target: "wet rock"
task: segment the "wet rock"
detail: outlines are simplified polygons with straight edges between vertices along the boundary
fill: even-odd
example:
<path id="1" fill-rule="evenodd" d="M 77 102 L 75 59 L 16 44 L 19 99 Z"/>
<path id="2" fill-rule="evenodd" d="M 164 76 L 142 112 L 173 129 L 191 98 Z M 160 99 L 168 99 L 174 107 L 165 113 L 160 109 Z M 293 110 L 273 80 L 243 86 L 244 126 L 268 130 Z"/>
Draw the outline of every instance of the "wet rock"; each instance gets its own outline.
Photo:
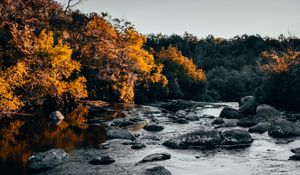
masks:
<path id="1" fill-rule="evenodd" d="M 285 116 L 285 120 L 286 119 L 293 122 L 300 121 L 300 114 L 298 113 L 296 114 L 288 114 Z"/>
<path id="2" fill-rule="evenodd" d="M 292 152 L 296 154 L 300 154 L 300 148 L 293 148 L 295 149 L 291 149 L 291 153 Z"/>
<path id="3" fill-rule="evenodd" d="M 98 149 L 109 149 L 110 148 L 110 144 L 108 143 L 103 143 L 99 145 L 98 144 Z"/>
<path id="4" fill-rule="evenodd" d="M 144 130 L 155 132 L 161 131 L 165 128 L 163 126 L 155 124 L 147 124 L 149 125 L 145 125 L 143 129 L 146 129 Z"/>
<path id="5" fill-rule="evenodd" d="M 185 116 L 185 119 L 191 121 L 198 121 L 199 120 L 199 116 L 198 118 L 197 114 L 189 114 Z"/>
<path id="6" fill-rule="evenodd" d="M 296 154 L 291 156 L 290 155 L 289 160 L 293 160 L 300 161 L 300 154 Z"/>
<path id="7" fill-rule="evenodd" d="M 135 136 L 128 131 L 120 128 L 116 128 L 114 126 L 113 128 L 109 128 L 106 133 L 106 136 L 110 139 L 122 139 L 135 140 L 136 138 Z"/>
<path id="8" fill-rule="evenodd" d="M 199 117 L 202 118 L 207 118 L 211 119 L 216 118 L 212 115 L 205 114 Z"/>
<path id="9" fill-rule="evenodd" d="M 51 169 L 63 163 L 64 157 L 65 159 L 68 155 L 64 150 L 60 149 L 51 149 L 45 152 L 41 152 L 33 155 L 28 159 L 27 166 L 30 171 L 39 171 L 44 170 Z"/>
<path id="10" fill-rule="evenodd" d="M 271 125 L 269 122 L 263 122 L 259 123 L 254 126 L 250 128 L 249 129 L 248 131 L 252 133 L 262 133 L 266 132 L 270 129 Z"/>
<path id="11" fill-rule="evenodd" d="M 250 127 L 254 126 L 262 121 L 264 121 L 254 117 L 257 117 L 255 116 L 249 116 L 245 118 L 243 118 L 237 121 L 237 125 L 239 126 L 246 127 Z"/>
<path id="12" fill-rule="evenodd" d="M 188 124 L 189 123 L 186 119 L 182 118 L 177 118 L 179 119 L 174 120 L 174 123 L 183 124 Z"/>
<path id="13" fill-rule="evenodd" d="M 90 161 L 89 162 L 90 164 L 95 165 L 107 165 L 115 162 L 115 160 L 109 156 L 97 156 Z"/>
<path id="14" fill-rule="evenodd" d="M 51 113 L 50 116 L 51 121 L 57 125 L 59 125 L 64 118 L 64 117 L 60 111 L 55 111 Z"/>
<path id="15" fill-rule="evenodd" d="M 273 121 L 271 124 L 271 126 L 268 132 L 269 135 L 273 137 L 286 137 L 299 136 L 300 134 L 300 127 L 294 123 L 284 119 L 280 119 Z"/>
<path id="16" fill-rule="evenodd" d="M 253 96 L 244 96 L 246 97 L 242 97 L 239 102 L 239 106 L 243 106 L 245 104 L 250 101 L 255 101 L 255 97 Z"/>
<path id="17" fill-rule="evenodd" d="M 130 147 L 133 149 L 141 149 L 146 147 L 146 145 L 142 143 L 135 143 Z"/>
<path id="18" fill-rule="evenodd" d="M 266 120 L 271 120 L 279 116 L 281 116 L 280 112 L 278 111 L 273 107 L 269 105 L 263 104 L 261 105 L 259 105 L 256 109 L 256 116 L 260 118 L 262 118 Z"/>
<path id="19" fill-rule="evenodd" d="M 171 155 L 168 153 L 153 153 L 155 154 L 151 154 L 147 156 L 142 160 L 141 159 L 140 163 L 150 162 L 157 161 L 161 161 L 166 160 L 171 158 Z"/>
<path id="20" fill-rule="evenodd" d="M 212 123 L 213 125 L 218 124 L 222 124 L 226 122 L 221 118 L 219 117 L 215 119 Z"/>
<path id="21" fill-rule="evenodd" d="M 179 117 L 183 117 L 188 114 L 187 113 L 187 112 L 183 110 L 180 110 L 176 112 L 175 115 Z"/>
<path id="22" fill-rule="evenodd" d="M 171 148 L 183 149 L 193 147 L 203 148 L 204 149 L 211 148 L 215 147 L 221 143 L 221 138 L 218 130 L 214 129 L 206 128 L 201 128 L 200 130 L 191 132 L 168 140 L 163 143 L 164 146 Z"/>
<path id="23" fill-rule="evenodd" d="M 194 104 L 188 101 L 180 100 L 176 101 L 173 101 L 173 102 L 161 105 L 160 107 L 166 109 L 170 111 L 174 111 L 172 112 L 178 111 L 183 109 L 192 108 L 195 106 Z"/>
<path id="24" fill-rule="evenodd" d="M 250 146 L 253 140 L 250 134 L 246 131 L 239 129 L 230 129 L 232 130 L 227 130 L 221 133 L 221 137 L 222 141 L 221 144 L 225 146 L 234 147 L 239 147 Z"/>
<path id="25" fill-rule="evenodd" d="M 241 99 L 240 104 L 239 112 L 244 115 L 255 114 L 256 112 L 257 104 L 254 97 L 252 96 L 246 96 Z"/>
<path id="26" fill-rule="evenodd" d="M 128 118 L 124 119 L 116 119 L 112 121 L 111 126 L 124 127 L 136 124 L 139 122 L 143 121 L 142 119 L 138 118 L 131 118 L 127 119 Z"/>
<path id="27" fill-rule="evenodd" d="M 146 175 L 171 175 L 171 172 L 164 167 L 162 166 L 157 166 L 150 168 L 146 169 L 145 174 Z"/>
<path id="28" fill-rule="evenodd" d="M 227 108 L 224 108 L 221 112 L 219 117 L 222 118 L 233 119 L 237 119 L 242 118 L 242 117 L 239 112 L 238 110 L 226 107 Z"/>

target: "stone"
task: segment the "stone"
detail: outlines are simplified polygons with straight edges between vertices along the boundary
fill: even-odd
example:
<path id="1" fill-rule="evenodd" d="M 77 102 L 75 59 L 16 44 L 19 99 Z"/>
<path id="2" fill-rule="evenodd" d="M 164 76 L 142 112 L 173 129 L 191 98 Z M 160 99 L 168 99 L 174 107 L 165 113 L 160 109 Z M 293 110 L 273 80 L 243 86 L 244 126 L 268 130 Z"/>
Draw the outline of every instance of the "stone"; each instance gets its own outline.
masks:
<path id="1" fill-rule="evenodd" d="M 141 149 L 146 147 L 146 145 L 142 143 L 135 143 L 130 147 L 133 149 Z"/>
<path id="2" fill-rule="evenodd" d="M 227 130 L 221 133 L 221 137 L 222 141 L 221 140 L 221 145 L 231 147 L 239 147 L 250 146 L 253 140 L 250 134 L 246 131 L 239 129 L 230 129 L 232 130 Z"/>
<path id="3" fill-rule="evenodd" d="M 150 168 L 146 169 L 145 174 L 146 175 L 171 175 L 171 172 L 164 167 L 162 166 L 157 166 Z"/>
<path id="4" fill-rule="evenodd" d="M 64 150 L 60 149 L 51 149 L 45 152 L 41 152 L 33 155 L 28 159 L 27 166 L 30 172 L 31 171 L 40 171 L 44 170 L 51 169 L 63 163 L 63 161 L 68 155 Z"/>
<path id="5" fill-rule="evenodd" d="M 183 124 L 188 124 L 189 123 L 186 119 L 182 118 L 177 118 L 179 119 L 174 120 L 174 123 Z"/>
<path id="6" fill-rule="evenodd" d="M 114 128 L 109 128 L 106 132 L 106 136 L 110 139 L 122 139 L 135 140 L 136 138 L 135 136 L 128 131 L 120 128 L 118 128 L 112 127 Z"/>
<path id="7" fill-rule="evenodd" d="M 252 96 L 246 96 L 241 99 L 240 104 L 239 112 L 244 115 L 248 115 L 252 114 L 251 115 L 256 113 L 257 104 L 254 97 Z"/>
<path id="8" fill-rule="evenodd" d="M 271 126 L 268 132 L 269 135 L 273 137 L 288 137 L 299 136 L 300 134 L 300 127 L 296 124 L 290 121 L 283 119 L 278 119 L 271 123 Z"/>
<path id="9" fill-rule="evenodd" d="M 249 128 L 248 132 L 253 133 L 262 133 L 266 132 L 270 129 L 271 125 L 269 122 L 263 122 L 259 123 L 254 126 L 250 128 Z"/>
<path id="10" fill-rule="evenodd" d="M 200 148 L 207 149 L 215 147 L 221 143 L 221 138 L 218 130 L 209 128 L 201 128 L 199 130 L 184 134 L 177 137 L 172 138 L 164 142 L 163 145 L 170 148 L 183 149 L 187 148 L 191 148 L 195 147 Z"/>
<path id="11" fill-rule="evenodd" d="M 147 125 L 146 125 L 142 128 L 145 130 L 155 132 L 161 131 L 165 128 L 164 127 L 156 124 L 149 124 Z"/>
<path id="12" fill-rule="evenodd" d="M 142 160 L 138 163 L 152 162 L 157 161 L 161 161 L 171 159 L 171 154 L 167 153 L 153 153 L 155 154 L 151 154 L 147 156 Z"/>
<path id="13" fill-rule="evenodd" d="M 115 162 L 115 160 L 109 156 L 97 156 L 90 161 L 89 162 L 90 164 L 95 165 L 107 165 Z"/>
<path id="14" fill-rule="evenodd" d="M 220 118 L 233 119 L 239 119 L 243 117 L 241 116 L 238 110 L 226 107 L 221 111 L 221 112 L 219 116 Z"/>
<path id="15" fill-rule="evenodd" d="M 269 105 L 263 104 L 261 105 L 259 105 L 256 109 L 256 116 L 261 117 L 259 118 L 264 118 L 266 120 L 271 120 L 279 116 L 281 116 L 280 112 L 273 107 Z"/>
<path id="16" fill-rule="evenodd" d="M 226 122 L 221 118 L 219 117 L 215 119 L 212 123 L 213 125 L 218 124 L 222 124 Z"/>
<path id="17" fill-rule="evenodd" d="M 51 113 L 50 116 L 51 121 L 57 125 L 59 125 L 64 118 L 63 114 L 59 111 L 55 111 Z"/>

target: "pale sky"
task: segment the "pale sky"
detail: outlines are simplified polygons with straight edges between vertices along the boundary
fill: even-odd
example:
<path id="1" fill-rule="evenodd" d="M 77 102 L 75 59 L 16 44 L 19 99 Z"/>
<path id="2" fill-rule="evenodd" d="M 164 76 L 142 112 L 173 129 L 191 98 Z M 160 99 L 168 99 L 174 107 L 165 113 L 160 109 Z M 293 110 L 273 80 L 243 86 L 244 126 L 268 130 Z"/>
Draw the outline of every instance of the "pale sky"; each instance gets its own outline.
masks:
<path id="1" fill-rule="evenodd" d="M 259 34 L 262 36 L 267 36 L 276 37 L 280 34 L 288 35 L 290 33 L 299 37 L 300 35 L 300 0 L 86 0 L 76 7 L 85 13 L 96 12 L 108 12 L 114 18 L 123 18 L 133 23 L 138 31 L 144 34 L 156 33 L 169 34 L 177 34 L 182 35 L 185 31 L 201 38 L 211 34 L 218 37 L 230 38 L 236 35 L 249 34 Z M 58 0 L 58 2 L 64 3 L 67 0 Z"/>

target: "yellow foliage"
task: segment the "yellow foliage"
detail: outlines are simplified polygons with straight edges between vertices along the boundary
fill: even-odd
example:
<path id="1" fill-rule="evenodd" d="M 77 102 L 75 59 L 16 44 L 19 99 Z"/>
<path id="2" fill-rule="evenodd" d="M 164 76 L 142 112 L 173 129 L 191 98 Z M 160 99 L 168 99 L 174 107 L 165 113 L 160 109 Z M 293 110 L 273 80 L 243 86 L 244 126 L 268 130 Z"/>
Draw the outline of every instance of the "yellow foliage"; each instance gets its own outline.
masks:
<path id="1" fill-rule="evenodd" d="M 163 48 L 157 55 L 159 60 L 163 62 L 166 61 L 170 61 L 182 67 L 187 75 L 193 79 L 196 80 L 204 81 L 206 80 L 206 76 L 204 71 L 201 69 L 197 69 L 196 65 L 193 63 L 192 59 L 188 59 L 188 58 L 182 55 L 182 53 L 175 48 L 173 47 L 169 47 L 171 48 L 165 49 Z M 176 71 L 175 69 L 174 71 Z"/>
<path id="2" fill-rule="evenodd" d="M 292 66 L 300 63 L 299 60 L 300 56 L 300 52 L 297 52 L 291 49 L 290 48 L 287 52 L 280 55 L 275 52 L 262 52 L 261 56 L 266 59 L 267 59 L 271 61 L 271 63 L 263 65 L 263 69 L 268 72 L 272 72 L 277 73 L 287 72 L 289 70 L 290 66 Z"/>

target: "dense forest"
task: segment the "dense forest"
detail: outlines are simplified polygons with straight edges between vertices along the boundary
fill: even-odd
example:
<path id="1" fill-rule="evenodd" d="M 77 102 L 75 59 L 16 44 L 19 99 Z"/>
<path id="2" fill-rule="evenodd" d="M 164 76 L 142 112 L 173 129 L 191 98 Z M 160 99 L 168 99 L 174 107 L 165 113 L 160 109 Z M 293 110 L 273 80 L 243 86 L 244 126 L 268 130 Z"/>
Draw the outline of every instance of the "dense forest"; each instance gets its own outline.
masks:
<path id="1" fill-rule="evenodd" d="M 125 20 L 112 18 L 107 13 L 97 14 L 84 14 L 77 10 L 72 10 L 71 6 L 65 7 L 53 0 L 3 0 L 0 4 L 0 111 L 4 114 L 10 114 L 14 112 L 27 111 L 52 110 L 74 104 L 81 99 L 92 99 L 133 103 L 145 103 L 155 100 L 160 100 L 173 98 L 190 99 L 200 101 L 236 101 L 246 95 L 254 95 L 262 102 L 292 110 L 296 110 L 300 103 L 300 86 L 299 82 L 300 68 L 299 62 L 300 54 L 300 40 L 294 37 L 280 36 L 276 39 L 267 37 L 242 35 L 229 39 L 216 38 L 212 36 L 202 39 L 187 33 L 182 36 L 176 35 L 167 36 L 163 35 L 152 35 L 146 36 L 138 32 L 131 23 Z"/>

